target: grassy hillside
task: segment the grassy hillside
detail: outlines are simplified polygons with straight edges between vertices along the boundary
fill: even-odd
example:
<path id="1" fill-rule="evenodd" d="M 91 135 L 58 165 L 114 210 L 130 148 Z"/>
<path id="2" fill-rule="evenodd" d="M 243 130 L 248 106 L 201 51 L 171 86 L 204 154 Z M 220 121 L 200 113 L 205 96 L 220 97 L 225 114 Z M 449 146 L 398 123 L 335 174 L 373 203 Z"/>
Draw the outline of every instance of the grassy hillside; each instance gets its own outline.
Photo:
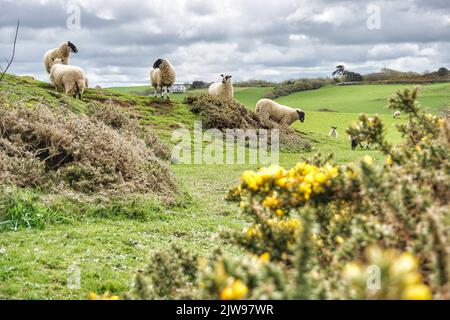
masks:
<path id="1" fill-rule="evenodd" d="M 403 85 L 356 85 L 352 86 L 328 86 L 316 90 L 300 92 L 276 99 L 280 103 L 310 111 L 315 111 L 326 108 L 339 112 L 354 113 L 358 113 L 362 112 L 369 113 L 384 113 L 391 114 L 391 111 L 386 108 L 387 102 L 387 98 L 399 89 L 413 86 Z M 419 99 L 421 103 L 432 111 L 437 111 L 449 105 L 450 103 L 450 83 L 422 85 Z"/>
<path id="2" fill-rule="evenodd" d="M 192 201 L 181 206 L 171 208 L 163 207 L 150 208 L 141 219 L 132 219 L 107 212 L 81 216 L 79 211 L 73 212 L 74 219 L 57 224 L 48 225 L 43 229 L 0 230 L 0 298 L 62 299 L 85 298 L 89 291 L 102 293 L 108 290 L 121 295 L 128 291 L 135 272 L 145 266 L 150 252 L 154 249 L 165 248 L 173 241 L 204 255 L 219 247 L 229 254 L 240 254 L 239 250 L 226 243 L 216 235 L 226 229 L 240 230 L 248 223 L 248 218 L 242 216 L 233 204 L 227 203 L 222 199 L 227 190 L 238 182 L 242 170 L 256 169 L 257 165 L 195 165 L 173 164 L 172 168 L 177 178 L 192 197 Z M 383 161 L 383 156 L 376 150 L 363 150 L 351 151 L 344 129 L 347 124 L 357 119 L 357 113 L 364 111 L 380 113 L 386 122 L 390 139 L 395 142 L 401 139 L 391 128 L 394 123 L 402 123 L 402 119 L 394 121 L 384 107 L 386 98 L 396 90 L 397 86 L 376 86 L 372 88 L 356 87 L 331 87 L 281 98 L 280 102 L 308 110 L 306 122 L 302 124 L 297 122 L 294 126 L 306 133 L 313 142 L 313 151 L 299 154 L 291 153 L 280 153 L 280 164 L 288 168 L 305 157 L 311 157 L 315 152 L 334 153 L 337 161 L 341 163 L 359 159 L 369 153 L 377 163 Z M 90 103 L 103 104 L 113 103 L 140 120 L 141 125 L 154 129 L 164 140 L 169 140 L 173 129 L 183 127 L 192 128 L 194 117 L 182 102 L 184 95 L 173 95 L 173 103 L 167 103 L 157 99 L 129 94 L 135 90 L 120 88 L 87 90 L 84 101 L 75 100 L 60 93 L 55 93 L 51 86 L 31 79 L 7 76 L 4 82 L 0 83 L 0 97 L 12 105 L 19 103 L 29 106 L 44 102 L 56 108 L 66 107 L 78 113 L 86 112 Z M 436 110 L 449 101 L 450 94 L 445 95 L 446 85 L 425 86 L 420 100 Z M 236 88 L 236 98 L 251 109 L 267 88 Z M 71 266 L 77 266 L 81 274 L 81 289 L 69 289 L 66 284 Z M 327 136 L 329 125 L 339 125 L 340 138 L 336 140 Z M 324 107 L 333 109 L 339 112 L 322 112 L 312 111 Z M 61 203 L 69 212 L 72 203 Z M 139 210 L 131 205 L 127 211 Z"/>

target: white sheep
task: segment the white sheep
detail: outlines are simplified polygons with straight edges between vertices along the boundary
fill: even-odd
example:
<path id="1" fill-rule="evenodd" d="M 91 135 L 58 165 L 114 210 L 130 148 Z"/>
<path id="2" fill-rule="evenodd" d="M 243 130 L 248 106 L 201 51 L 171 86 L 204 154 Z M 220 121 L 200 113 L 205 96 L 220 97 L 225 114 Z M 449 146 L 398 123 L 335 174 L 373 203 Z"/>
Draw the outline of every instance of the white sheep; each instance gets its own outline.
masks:
<path id="1" fill-rule="evenodd" d="M 52 60 L 53 64 L 50 70 L 50 82 L 54 85 L 57 92 L 59 88 L 64 88 L 65 93 L 71 95 L 75 98 L 78 96 L 81 101 L 82 95 L 84 91 L 88 86 L 88 80 L 84 72 L 81 68 L 74 66 L 64 65 L 61 59 L 57 58 Z"/>
<path id="2" fill-rule="evenodd" d="M 175 82 L 176 78 L 176 73 L 174 68 L 168 60 L 159 58 L 154 62 L 153 68 L 150 72 L 150 80 L 151 84 L 154 88 L 154 95 L 156 98 L 158 86 L 161 88 L 161 98 L 164 98 L 164 88 L 168 89 L 167 90 L 167 99 L 170 99 L 170 87 L 172 87 Z"/>
<path id="3" fill-rule="evenodd" d="M 77 48 L 74 44 L 69 41 L 68 42 L 64 42 L 57 48 L 50 50 L 47 51 L 44 57 L 44 64 L 46 72 L 49 74 L 52 66 L 53 64 L 53 59 L 61 59 L 62 64 L 67 65 L 69 64 L 70 54 L 71 52 L 75 53 L 79 52 Z"/>
<path id="4" fill-rule="evenodd" d="M 328 135 L 331 137 L 335 138 L 339 138 L 338 137 L 337 127 L 334 127 L 332 126 L 330 131 Z"/>
<path id="5" fill-rule="evenodd" d="M 255 112 L 261 117 L 266 120 L 271 120 L 277 123 L 289 126 L 294 122 L 298 120 L 304 123 L 305 117 L 305 111 L 298 109 L 294 109 L 290 107 L 279 104 L 273 100 L 267 99 L 262 99 L 257 102 Z"/>
<path id="6" fill-rule="evenodd" d="M 396 119 L 400 117 L 401 113 L 400 111 L 395 111 L 393 115 L 393 118 Z"/>
<path id="7" fill-rule="evenodd" d="M 227 99 L 233 99 L 234 95 L 234 91 L 232 82 L 231 78 L 233 77 L 230 75 L 225 75 L 221 74 L 222 80 L 221 82 L 217 82 L 213 83 L 209 86 L 208 92 L 209 94 L 218 96 Z"/>

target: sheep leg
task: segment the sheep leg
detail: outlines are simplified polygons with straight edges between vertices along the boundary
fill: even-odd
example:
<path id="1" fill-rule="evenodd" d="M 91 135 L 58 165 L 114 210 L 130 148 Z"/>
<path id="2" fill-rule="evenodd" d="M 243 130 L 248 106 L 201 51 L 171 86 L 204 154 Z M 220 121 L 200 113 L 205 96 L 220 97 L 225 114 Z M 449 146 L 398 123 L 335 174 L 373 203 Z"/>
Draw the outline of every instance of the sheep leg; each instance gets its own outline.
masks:
<path id="1" fill-rule="evenodd" d="M 157 97 L 157 87 L 154 87 L 154 92 L 153 96 L 156 97 Z"/>
<path id="2" fill-rule="evenodd" d="M 167 88 L 167 99 L 170 100 L 170 91 L 169 86 L 165 87 Z"/>
<path id="3" fill-rule="evenodd" d="M 162 85 L 161 90 L 161 99 L 165 98 L 164 97 L 164 88 Z"/>

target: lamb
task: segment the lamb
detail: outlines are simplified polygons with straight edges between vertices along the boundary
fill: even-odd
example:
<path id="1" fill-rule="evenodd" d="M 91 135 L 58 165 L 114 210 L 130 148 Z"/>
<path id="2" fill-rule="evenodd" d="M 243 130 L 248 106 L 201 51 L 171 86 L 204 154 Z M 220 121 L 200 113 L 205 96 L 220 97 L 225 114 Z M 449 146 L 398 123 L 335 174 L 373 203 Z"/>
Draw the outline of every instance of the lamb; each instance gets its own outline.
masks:
<path id="1" fill-rule="evenodd" d="M 401 114 L 400 111 L 395 111 L 393 115 L 394 120 L 395 119 L 399 118 Z"/>
<path id="2" fill-rule="evenodd" d="M 338 138 L 337 127 L 333 127 L 332 125 L 331 130 L 328 135 L 331 137 Z"/>
<path id="3" fill-rule="evenodd" d="M 60 88 L 64 88 L 65 93 L 73 95 L 74 99 L 78 96 L 81 101 L 83 92 L 88 86 L 88 80 L 84 72 L 81 68 L 74 66 L 63 65 L 62 59 L 57 58 L 52 60 L 53 64 L 50 71 L 50 80 L 55 87 L 56 91 Z"/>
<path id="4" fill-rule="evenodd" d="M 67 65 L 69 64 L 70 53 L 73 52 L 73 53 L 77 53 L 78 51 L 77 47 L 72 43 L 69 40 L 68 42 L 64 42 L 57 48 L 47 51 L 44 57 L 44 64 L 46 72 L 49 74 L 54 60 L 52 59 L 61 59 L 62 64 Z"/>
<path id="5" fill-rule="evenodd" d="M 228 74 L 226 75 L 221 74 L 222 80 L 221 82 L 217 82 L 213 83 L 209 86 L 208 92 L 209 94 L 218 96 L 227 99 L 233 99 L 234 95 L 233 85 L 231 80 L 232 76 Z"/>
<path id="6" fill-rule="evenodd" d="M 176 73 L 174 68 L 168 60 L 159 58 L 154 62 L 153 68 L 150 72 L 150 80 L 151 84 L 154 88 L 154 95 L 156 98 L 158 86 L 161 88 L 161 98 L 164 98 L 164 88 L 168 89 L 167 90 L 167 99 L 170 100 L 170 87 L 172 87 L 175 82 L 176 78 Z"/>
<path id="7" fill-rule="evenodd" d="M 273 100 L 267 99 L 262 99 L 257 102 L 255 112 L 259 115 L 266 120 L 271 120 L 277 123 L 284 125 L 289 126 L 296 121 L 299 120 L 303 123 L 305 119 L 305 111 L 298 109 L 294 109 L 290 107 L 279 104 Z"/>

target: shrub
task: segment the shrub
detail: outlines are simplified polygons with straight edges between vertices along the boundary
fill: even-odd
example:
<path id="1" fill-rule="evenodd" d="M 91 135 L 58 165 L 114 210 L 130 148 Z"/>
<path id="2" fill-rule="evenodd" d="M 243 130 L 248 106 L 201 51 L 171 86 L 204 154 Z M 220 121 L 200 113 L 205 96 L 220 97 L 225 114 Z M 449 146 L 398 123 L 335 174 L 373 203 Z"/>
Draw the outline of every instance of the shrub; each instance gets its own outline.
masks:
<path id="1" fill-rule="evenodd" d="M 291 80 L 285 81 L 276 86 L 273 90 L 269 91 L 264 94 L 264 98 L 275 99 L 279 97 L 284 96 L 297 92 L 319 89 L 320 87 L 333 83 L 328 79 L 300 79 L 296 80 Z"/>
<path id="2" fill-rule="evenodd" d="M 178 192 L 177 184 L 168 166 L 160 157 L 167 157 L 157 138 L 149 133 L 142 134 L 133 129 L 131 120 L 116 110 L 108 107 L 102 111 L 97 110 L 92 116 L 77 115 L 67 110 L 54 110 L 42 105 L 29 109 L 21 107 L 0 110 L 0 166 L 3 170 L 0 174 L 0 183 L 16 185 L 22 187 L 38 187 L 58 192 L 68 190 L 88 194 L 126 194 L 138 192 L 151 194 L 173 200 Z"/>
<path id="3" fill-rule="evenodd" d="M 309 151 L 311 148 L 309 141 L 297 131 L 289 127 L 277 124 L 271 121 L 266 121 L 254 112 L 249 110 L 243 105 L 236 101 L 205 94 L 199 95 L 191 95 L 186 97 L 186 103 L 190 106 L 190 110 L 201 117 L 203 127 L 207 129 L 216 128 L 225 132 L 226 129 L 240 129 L 244 130 L 251 129 L 264 129 L 268 130 L 275 129 L 279 129 L 280 149 L 290 152 L 305 151 Z"/>

